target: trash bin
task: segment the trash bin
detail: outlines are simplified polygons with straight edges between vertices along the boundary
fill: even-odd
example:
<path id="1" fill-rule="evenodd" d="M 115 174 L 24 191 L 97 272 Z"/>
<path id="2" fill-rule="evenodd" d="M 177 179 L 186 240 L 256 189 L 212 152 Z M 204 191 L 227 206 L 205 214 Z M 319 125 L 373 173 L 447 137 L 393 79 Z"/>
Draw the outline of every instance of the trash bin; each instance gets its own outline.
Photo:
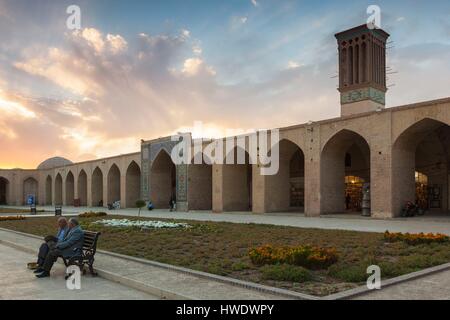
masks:
<path id="1" fill-rule="evenodd" d="M 30 211 L 31 215 L 36 215 L 37 213 L 35 204 L 32 204 L 30 207 Z"/>
<path id="2" fill-rule="evenodd" d="M 62 207 L 60 206 L 56 206 L 55 209 L 55 216 L 61 216 L 62 214 Z"/>

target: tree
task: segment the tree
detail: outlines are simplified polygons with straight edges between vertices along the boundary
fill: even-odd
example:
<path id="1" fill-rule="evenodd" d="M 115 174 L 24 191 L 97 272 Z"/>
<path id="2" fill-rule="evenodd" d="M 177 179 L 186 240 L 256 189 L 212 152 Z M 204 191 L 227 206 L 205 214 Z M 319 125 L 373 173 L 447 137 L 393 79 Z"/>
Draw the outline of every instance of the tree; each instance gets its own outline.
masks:
<path id="1" fill-rule="evenodd" d="M 138 216 L 140 217 L 140 213 L 142 208 L 145 207 L 146 204 L 144 200 L 137 200 L 135 204 L 137 208 L 139 208 Z"/>

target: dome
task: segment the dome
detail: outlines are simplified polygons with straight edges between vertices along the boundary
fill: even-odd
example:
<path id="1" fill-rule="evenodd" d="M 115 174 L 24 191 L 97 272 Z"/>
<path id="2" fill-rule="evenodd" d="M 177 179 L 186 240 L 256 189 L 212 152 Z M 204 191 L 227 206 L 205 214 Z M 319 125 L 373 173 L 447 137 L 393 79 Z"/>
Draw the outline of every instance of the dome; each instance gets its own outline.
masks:
<path id="1" fill-rule="evenodd" d="M 60 167 L 73 164 L 70 160 L 60 157 L 52 157 L 54 158 L 50 158 L 41 163 L 37 168 L 37 169 L 44 170 L 52 169 L 58 167 Z"/>

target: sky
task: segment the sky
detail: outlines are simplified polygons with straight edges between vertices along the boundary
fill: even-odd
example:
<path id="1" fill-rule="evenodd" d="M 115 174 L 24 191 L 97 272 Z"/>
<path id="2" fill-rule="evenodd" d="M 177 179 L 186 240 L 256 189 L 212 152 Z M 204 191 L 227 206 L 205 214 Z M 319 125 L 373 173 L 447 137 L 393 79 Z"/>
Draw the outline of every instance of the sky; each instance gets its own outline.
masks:
<path id="1" fill-rule="evenodd" d="M 337 117 L 340 111 L 337 72 L 337 53 L 335 33 L 365 23 L 367 19 L 367 7 L 373 3 L 381 7 L 381 27 L 391 34 L 388 47 L 388 66 L 392 72 L 388 79 L 387 107 L 391 107 L 450 96 L 450 1 L 399 0 L 381 1 L 231 0 L 135 1 L 97 0 L 93 1 L 59 0 L 0 0 L 0 168 L 34 168 L 45 159 L 55 156 L 63 156 L 75 162 L 139 151 L 141 138 L 147 140 L 191 130 L 195 122 L 202 121 L 203 129 L 193 131 L 194 137 L 216 137 L 258 129 L 269 129 Z M 81 30 L 70 30 L 65 23 L 70 16 L 65 12 L 70 5 L 78 5 L 81 11 Z"/>

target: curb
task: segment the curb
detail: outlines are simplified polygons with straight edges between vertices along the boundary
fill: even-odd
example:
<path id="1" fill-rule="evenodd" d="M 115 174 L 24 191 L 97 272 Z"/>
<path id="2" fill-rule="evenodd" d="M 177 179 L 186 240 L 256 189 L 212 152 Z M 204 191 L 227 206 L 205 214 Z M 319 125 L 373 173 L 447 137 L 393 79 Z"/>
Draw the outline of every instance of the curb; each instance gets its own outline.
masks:
<path id="1" fill-rule="evenodd" d="M 236 286 L 256 291 L 277 295 L 296 300 L 343 300 L 382 290 L 388 287 L 424 277 L 433 274 L 450 269 L 450 263 L 439 265 L 415 272 L 382 281 L 382 288 L 379 290 L 372 290 L 367 288 L 367 286 L 363 286 L 322 297 L 313 296 L 291 291 L 231 278 L 194 270 L 153 261 L 124 255 L 102 250 L 97 250 L 98 253 L 126 260 L 140 263 L 168 270 L 175 271 Z M 114 273 L 96 268 L 96 270 L 101 277 L 150 294 L 156 295 L 164 299 L 187 300 L 197 300 L 194 298 L 185 296 L 157 287 L 148 286 L 136 281 Z M 7 241 L 0 239 L 0 242 L 11 247 L 30 253 L 35 253 L 35 251 L 26 247 Z M 9 232 L 36 239 L 41 239 L 41 237 L 9 229 L 0 228 L 1 231 Z"/>
<path id="2" fill-rule="evenodd" d="M 380 291 L 388 287 L 403 283 L 437 273 L 443 271 L 450 269 L 450 262 L 445 264 L 436 266 L 425 269 L 393 278 L 384 280 L 381 281 L 381 290 L 376 290 L 368 289 L 367 286 L 361 286 L 353 289 L 330 295 L 324 297 L 321 299 L 328 300 L 340 300 L 352 298 L 373 292 Z"/>
<path id="3" fill-rule="evenodd" d="M 205 279 L 232 285 L 238 287 L 274 295 L 280 296 L 280 298 L 285 298 L 297 300 L 319 300 L 322 298 L 314 296 L 278 288 L 263 285 L 245 281 L 194 270 L 186 268 L 162 263 L 150 260 L 128 256 L 103 250 L 97 250 L 97 252 L 106 255 L 151 266 L 194 276 Z M 42 239 L 42 237 L 4 228 L 0 228 L 0 230 L 17 234 L 37 239 Z M 114 274 L 107 271 L 103 270 L 105 275 L 111 275 L 113 279 L 123 278 L 126 282 L 126 278 Z M 166 292 L 170 297 L 176 294 L 172 292 Z M 187 299 L 194 300 L 190 297 L 179 296 L 183 299 Z M 164 290 L 160 288 L 156 288 L 156 290 Z M 13 244 L 20 248 L 21 246 Z M 128 279 L 131 282 L 136 281 Z"/>

